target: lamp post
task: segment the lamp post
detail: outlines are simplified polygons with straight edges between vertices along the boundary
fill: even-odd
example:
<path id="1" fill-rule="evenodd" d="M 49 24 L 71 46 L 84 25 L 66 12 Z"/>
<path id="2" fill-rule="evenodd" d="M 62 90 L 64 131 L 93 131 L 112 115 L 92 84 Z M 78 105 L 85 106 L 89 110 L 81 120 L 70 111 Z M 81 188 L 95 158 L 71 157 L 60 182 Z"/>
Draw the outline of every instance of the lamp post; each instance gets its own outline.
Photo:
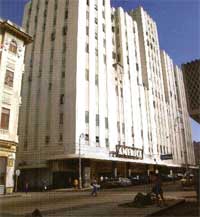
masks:
<path id="1" fill-rule="evenodd" d="M 82 178 L 81 163 L 81 139 L 85 137 L 85 134 L 83 133 L 81 133 L 79 137 L 79 188 L 82 189 Z"/>

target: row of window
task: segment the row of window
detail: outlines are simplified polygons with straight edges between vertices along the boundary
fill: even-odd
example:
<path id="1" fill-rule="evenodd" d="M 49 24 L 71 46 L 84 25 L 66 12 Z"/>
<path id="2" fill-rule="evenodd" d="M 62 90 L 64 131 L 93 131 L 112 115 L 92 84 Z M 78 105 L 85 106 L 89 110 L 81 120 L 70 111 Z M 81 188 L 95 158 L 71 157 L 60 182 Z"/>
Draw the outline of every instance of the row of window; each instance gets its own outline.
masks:
<path id="1" fill-rule="evenodd" d="M 86 0 L 88 1 L 86 3 L 88 7 L 90 4 L 90 0 Z M 95 4 L 94 8 L 95 6 L 95 10 L 98 10 L 97 4 Z M 104 7 L 105 5 L 105 0 L 103 0 L 102 4 L 103 4 Z"/>
<path id="2" fill-rule="evenodd" d="M 85 123 L 89 123 L 89 111 L 85 111 Z M 100 121 L 99 118 L 99 114 L 96 114 L 96 126 L 99 126 Z M 108 129 L 109 128 L 108 119 L 106 116 L 105 121 L 105 128 Z"/>
<path id="3" fill-rule="evenodd" d="M 48 144 L 49 144 L 50 140 L 50 136 L 46 136 L 45 139 L 45 143 Z M 59 142 L 62 143 L 63 141 L 63 134 L 60 134 L 59 137 Z M 105 138 L 105 141 L 106 147 L 109 147 L 109 139 L 107 138 Z M 95 141 L 96 143 L 100 143 L 99 136 L 96 136 Z M 89 141 L 89 134 L 85 134 L 85 140 L 88 141 Z"/>

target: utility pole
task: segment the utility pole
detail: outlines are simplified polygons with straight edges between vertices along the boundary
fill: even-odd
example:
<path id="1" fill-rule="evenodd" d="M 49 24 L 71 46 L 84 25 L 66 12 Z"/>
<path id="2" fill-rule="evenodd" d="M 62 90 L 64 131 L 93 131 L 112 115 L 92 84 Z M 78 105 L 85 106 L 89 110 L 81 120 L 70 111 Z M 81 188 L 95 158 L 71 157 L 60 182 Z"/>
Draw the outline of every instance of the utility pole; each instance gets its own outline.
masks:
<path id="1" fill-rule="evenodd" d="M 82 167 L 81 162 L 82 164 L 81 159 L 81 139 L 84 138 L 85 138 L 85 134 L 83 133 L 81 133 L 79 137 L 79 188 L 82 189 L 82 170 L 81 169 Z"/>

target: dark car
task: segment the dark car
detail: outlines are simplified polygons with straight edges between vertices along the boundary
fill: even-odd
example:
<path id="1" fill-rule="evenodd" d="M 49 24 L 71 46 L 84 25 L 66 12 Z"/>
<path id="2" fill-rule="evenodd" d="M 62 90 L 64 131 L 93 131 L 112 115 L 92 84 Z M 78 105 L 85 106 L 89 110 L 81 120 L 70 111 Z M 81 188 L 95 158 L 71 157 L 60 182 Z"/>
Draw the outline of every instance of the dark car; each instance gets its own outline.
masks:
<path id="1" fill-rule="evenodd" d="M 149 184 L 147 183 L 149 183 L 149 179 L 148 175 L 142 174 L 138 174 L 140 175 L 134 175 L 130 177 L 130 179 L 132 183 L 132 185 Z"/>
<path id="2" fill-rule="evenodd" d="M 101 187 L 104 188 L 112 188 L 121 187 L 130 186 L 132 184 L 130 179 L 121 177 L 117 178 L 110 178 L 105 180 L 101 183 Z"/>

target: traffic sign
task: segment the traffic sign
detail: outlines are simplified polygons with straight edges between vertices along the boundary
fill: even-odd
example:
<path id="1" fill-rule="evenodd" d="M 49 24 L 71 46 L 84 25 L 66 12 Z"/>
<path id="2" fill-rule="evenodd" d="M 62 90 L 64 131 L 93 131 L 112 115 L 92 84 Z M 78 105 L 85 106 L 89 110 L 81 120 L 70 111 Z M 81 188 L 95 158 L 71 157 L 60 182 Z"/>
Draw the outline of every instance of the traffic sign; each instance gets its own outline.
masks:
<path id="1" fill-rule="evenodd" d="M 19 176 L 20 174 L 20 170 L 18 168 L 16 171 L 16 176 Z"/>
<path id="2" fill-rule="evenodd" d="M 163 155 L 160 155 L 160 159 L 163 160 L 168 160 L 173 159 L 173 158 L 172 154 L 167 154 Z"/>

